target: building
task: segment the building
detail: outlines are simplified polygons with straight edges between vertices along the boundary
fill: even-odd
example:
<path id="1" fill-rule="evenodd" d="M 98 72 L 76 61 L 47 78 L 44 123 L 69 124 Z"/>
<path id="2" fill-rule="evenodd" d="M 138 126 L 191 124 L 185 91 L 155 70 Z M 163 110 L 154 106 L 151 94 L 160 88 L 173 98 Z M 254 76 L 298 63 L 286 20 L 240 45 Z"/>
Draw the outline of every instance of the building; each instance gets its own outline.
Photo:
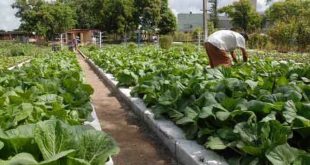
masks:
<path id="1" fill-rule="evenodd" d="M 193 13 L 189 12 L 191 13 L 181 13 L 177 15 L 177 19 L 178 31 L 185 32 L 189 32 L 194 30 L 198 28 L 203 28 L 203 14 L 201 13 Z M 219 15 L 218 18 L 219 20 L 217 29 L 230 29 L 233 27 L 231 22 L 231 18 L 230 18 L 226 15 Z M 257 9 L 257 0 L 251 0 L 251 3 L 254 8 Z"/>
<path id="2" fill-rule="evenodd" d="M 201 13 L 180 13 L 179 15 L 178 13 L 177 19 L 178 31 L 185 32 L 190 32 L 198 28 L 203 28 L 203 14 Z M 225 15 L 221 15 L 217 17 L 219 18 L 218 26 L 217 29 L 230 29 L 232 28 L 231 19 Z"/>
<path id="3" fill-rule="evenodd" d="M 99 30 L 89 29 L 73 29 L 66 32 L 64 38 L 66 43 L 68 43 L 74 39 L 78 39 L 79 40 L 79 44 L 84 45 L 90 44 L 94 42 L 93 39 L 94 37 L 98 36 L 99 32 Z"/>
<path id="4" fill-rule="evenodd" d="M 7 32 L 0 32 L 0 40 L 12 40 L 26 43 L 31 42 L 35 42 L 38 40 L 36 39 L 40 39 L 43 37 L 39 37 L 33 34 L 25 32 L 19 31 L 9 31 Z"/>

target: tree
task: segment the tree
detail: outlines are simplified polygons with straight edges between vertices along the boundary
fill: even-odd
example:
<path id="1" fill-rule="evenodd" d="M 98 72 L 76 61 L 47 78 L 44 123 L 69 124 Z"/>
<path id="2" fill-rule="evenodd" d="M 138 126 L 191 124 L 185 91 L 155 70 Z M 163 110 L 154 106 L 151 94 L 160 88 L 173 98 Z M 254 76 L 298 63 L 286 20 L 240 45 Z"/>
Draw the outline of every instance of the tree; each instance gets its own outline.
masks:
<path id="1" fill-rule="evenodd" d="M 211 7 L 209 11 L 211 12 L 210 17 L 210 21 L 213 22 L 214 27 L 218 27 L 218 21 L 219 23 L 218 16 L 218 12 L 217 8 L 218 4 L 218 0 L 208 0 L 209 3 Z"/>
<path id="2" fill-rule="evenodd" d="M 135 10 L 133 5 L 134 1 L 132 0 L 106 0 L 104 6 L 105 4 L 105 7 L 101 9 L 100 14 L 101 14 L 102 22 L 100 23 L 104 26 L 102 26 L 105 31 L 119 34 L 124 35 L 128 31 L 130 31 L 134 29 L 134 22 L 133 15 Z"/>
<path id="3" fill-rule="evenodd" d="M 168 8 L 168 1 L 166 0 L 162 0 L 161 7 L 161 18 L 158 26 L 160 30 L 160 34 L 165 35 L 170 33 L 174 33 L 176 30 L 176 18 L 174 14 L 172 13 L 171 9 Z"/>
<path id="4" fill-rule="evenodd" d="M 286 1 L 274 3 L 266 12 L 267 21 L 268 20 L 272 26 L 269 31 L 269 34 L 272 38 L 273 43 L 282 49 L 286 47 L 298 46 L 299 50 L 303 50 L 309 46 L 310 46 L 310 1 L 306 0 L 302 0 L 298 1 L 294 0 L 286 0 Z"/>
<path id="5" fill-rule="evenodd" d="M 142 28 L 146 30 L 155 29 L 158 25 L 160 21 L 161 17 L 161 0 L 134 0 L 134 5 L 136 9 L 134 15 L 136 27 L 137 26 L 141 23 L 143 27 Z"/>
<path id="6" fill-rule="evenodd" d="M 237 2 L 232 3 L 234 4 L 224 7 L 219 10 L 220 13 L 224 13 L 228 14 L 231 19 L 232 17 L 232 23 L 235 28 L 240 28 L 245 32 L 253 31 L 259 27 L 260 27 L 261 22 L 261 18 L 259 14 L 255 11 L 251 4 L 249 0 L 241 0 Z"/>
<path id="7" fill-rule="evenodd" d="M 30 33 L 34 32 L 39 35 L 44 36 L 51 40 L 57 33 L 61 33 L 69 29 L 74 27 L 76 22 L 74 17 L 76 16 L 74 12 L 70 7 L 65 4 L 58 2 L 51 4 L 41 0 L 34 0 L 26 1 L 22 0 L 18 0 L 11 6 L 19 11 L 16 14 L 17 17 L 21 18 L 21 24 L 20 29 Z"/>
<path id="8" fill-rule="evenodd" d="M 99 28 L 101 23 L 101 17 L 99 13 L 103 6 L 103 4 L 102 0 L 87 0 L 89 1 L 81 0 L 62 0 L 63 3 L 65 3 L 70 6 L 75 11 L 76 15 L 76 22 L 77 20 L 76 28 L 86 29 L 91 28 Z"/>

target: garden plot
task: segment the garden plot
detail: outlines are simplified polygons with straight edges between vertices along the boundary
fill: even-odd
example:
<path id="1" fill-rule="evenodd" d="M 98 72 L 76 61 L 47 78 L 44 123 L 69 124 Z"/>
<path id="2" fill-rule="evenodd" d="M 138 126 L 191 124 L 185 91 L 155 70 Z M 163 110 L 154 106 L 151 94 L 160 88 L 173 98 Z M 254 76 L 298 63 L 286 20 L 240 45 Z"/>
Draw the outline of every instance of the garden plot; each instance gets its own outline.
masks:
<path id="1" fill-rule="evenodd" d="M 83 125 L 87 120 L 92 120 L 91 115 L 93 109 L 90 103 L 90 96 L 94 90 L 90 86 L 84 83 L 82 74 L 74 54 L 66 52 L 62 53 L 58 53 L 48 57 L 35 59 L 21 67 L 1 72 L 0 89 L 1 96 L 0 100 L 0 164 L 11 164 L 15 162 L 29 164 L 104 164 L 111 156 L 119 151 L 113 139 L 103 132 L 97 131 L 92 127 Z"/>
<path id="2" fill-rule="evenodd" d="M 49 48 L 45 47 L 38 47 L 35 45 L 29 44 L 25 44 L 9 42 L 0 42 L 0 69 L 4 69 L 15 66 L 15 65 L 29 60 L 29 59 L 36 58 L 42 56 L 46 56 L 50 55 L 50 51 Z"/>
<path id="3" fill-rule="evenodd" d="M 138 49 L 112 46 L 114 47 L 107 47 L 104 51 L 100 50 L 84 51 L 99 67 L 105 71 L 114 75 L 119 85 L 132 88 L 131 95 L 141 97 L 147 106 L 151 108 L 157 118 L 165 117 L 176 123 L 185 132 L 188 139 L 194 139 L 205 147 L 213 150 L 224 156 L 230 164 L 277 164 L 306 163 L 309 159 L 309 145 L 307 141 L 309 137 L 309 107 L 310 88 L 309 84 L 310 72 L 309 64 L 298 64 L 293 61 L 285 62 L 270 60 L 257 60 L 253 59 L 249 62 L 244 64 L 238 64 L 231 68 L 206 69 L 207 64 L 206 57 L 201 54 L 178 48 L 160 51 L 151 47 Z"/>

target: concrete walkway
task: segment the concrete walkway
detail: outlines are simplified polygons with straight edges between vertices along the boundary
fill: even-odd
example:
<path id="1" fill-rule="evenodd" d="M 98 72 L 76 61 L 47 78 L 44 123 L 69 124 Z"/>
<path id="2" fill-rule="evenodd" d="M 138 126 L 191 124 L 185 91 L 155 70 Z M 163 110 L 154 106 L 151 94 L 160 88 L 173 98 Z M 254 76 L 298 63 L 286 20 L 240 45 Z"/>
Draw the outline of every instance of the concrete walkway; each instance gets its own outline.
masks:
<path id="1" fill-rule="evenodd" d="M 176 164 L 172 157 L 166 148 L 161 144 L 156 141 L 156 136 L 149 132 L 135 117 L 131 112 L 127 110 L 128 108 L 120 103 L 113 95 L 93 71 L 90 67 L 81 56 L 78 56 L 78 60 L 81 67 L 84 73 L 87 83 L 91 85 L 94 89 L 95 93 L 91 96 L 92 102 L 95 107 L 102 129 L 113 137 L 117 142 L 119 146 L 121 151 L 117 156 L 113 158 L 115 165 L 174 165 Z"/>

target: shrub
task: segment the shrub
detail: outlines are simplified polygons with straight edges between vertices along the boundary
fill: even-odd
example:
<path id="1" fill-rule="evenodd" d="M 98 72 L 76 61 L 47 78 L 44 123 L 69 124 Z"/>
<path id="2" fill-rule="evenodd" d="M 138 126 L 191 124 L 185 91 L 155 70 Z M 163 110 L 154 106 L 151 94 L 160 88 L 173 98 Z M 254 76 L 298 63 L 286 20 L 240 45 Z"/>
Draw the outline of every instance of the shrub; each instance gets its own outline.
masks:
<path id="1" fill-rule="evenodd" d="M 302 51 L 307 51 L 307 47 L 310 47 L 310 26 L 309 28 L 310 23 L 308 24 L 304 22 L 299 22 L 297 25 L 296 34 L 297 32 L 296 41 L 298 45 L 299 50 Z"/>
<path id="2" fill-rule="evenodd" d="M 163 36 L 161 36 L 159 41 L 160 45 L 161 48 L 164 49 L 168 49 L 172 46 L 173 38 L 171 36 L 167 35 Z"/>
<path id="3" fill-rule="evenodd" d="M 174 41 L 181 42 L 189 42 L 193 41 L 192 35 L 191 33 L 179 32 L 175 32 L 173 38 Z"/>
<path id="4" fill-rule="evenodd" d="M 249 37 L 248 44 L 249 48 L 254 49 L 262 49 L 266 48 L 269 39 L 267 35 L 258 33 L 253 33 L 255 34 L 251 34 Z"/>
<path id="5" fill-rule="evenodd" d="M 294 22 L 289 23 L 281 22 L 277 22 L 269 31 L 269 35 L 271 36 L 272 40 L 271 40 L 277 47 L 279 51 L 283 51 L 285 52 L 291 49 L 294 44 L 295 38 L 296 40 L 296 35 L 295 30 L 296 32 L 296 27 Z"/>
<path id="6" fill-rule="evenodd" d="M 15 47 L 11 49 L 10 52 L 10 56 L 24 56 L 25 54 L 24 50 L 21 48 Z"/>
<path id="7" fill-rule="evenodd" d="M 93 51 L 98 49 L 97 46 L 93 45 L 88 48 L 89 51 Z"/>
<path id="8" fill-rule="evenodd" d="M 127 47 L 129 48 L 127 49 L 136 49 L 137 48 L 137 44 L 133 42 L 129 42 L 131 43 L 128 43 Z"/>

